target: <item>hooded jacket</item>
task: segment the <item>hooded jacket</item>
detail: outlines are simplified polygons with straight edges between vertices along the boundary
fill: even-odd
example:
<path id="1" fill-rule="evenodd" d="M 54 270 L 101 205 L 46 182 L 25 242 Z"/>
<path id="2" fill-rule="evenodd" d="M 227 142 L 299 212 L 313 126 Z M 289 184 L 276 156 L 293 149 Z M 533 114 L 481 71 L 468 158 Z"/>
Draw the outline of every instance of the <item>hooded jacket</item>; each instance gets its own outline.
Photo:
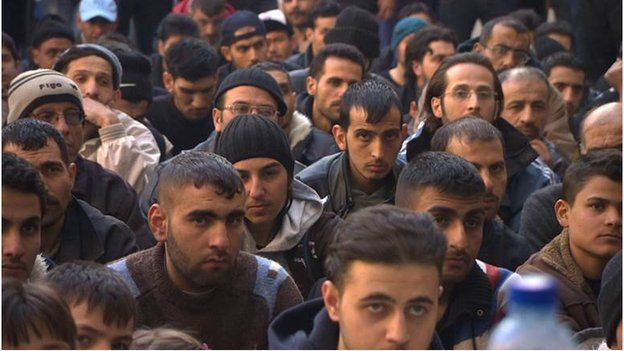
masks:
<path id="1" fill-rule="evenodd" d="M 556 237 L 539 252 L 531 256 L 527 262 L 518 268 L 517 273 L 521 274 L 542 273 L 548 274 L 557 280 L 559 289 L 559 298 L 561 305 L 561 319 L 575 332 L 601 326 L 597 305 L 597 298 L 584 277 L 582 271 L 572 256 L 570 248 L 568 231 L 564 228 L 560 235 Z"/>
<path id="2" fill-rule="evenodd" d="M 269 349 L 276 350 L 288 349 L 293 350 L 334 350 L 338 348 L 339 332 L 339 325 L 330 319 L 326 309 L 322 298 L 311 300 L 285 311 L 274 320 L 269 327 L 268 334 Z M 429 349 L 434 350 L 443 349 L 437 334 L 434 333 Z"/>
<path id="3" fill-rule="evenodd" d="M 340 151 L 331 135 L 314 127 L 308 117 L 299 111 L 295 111 L 289 126 L 286 130 L 293 156 L 296 160 L 307 166 L 317 161 L 323 157 Z"/>
<path id="4" fill-rule="evenodd" d="M 270 259 L 277 262 L 288 271 L 295 281 L 303 296 L 307 296 L 314 282 L 325 275 L 323 265 L 325 254 L 329 245 L 333 240 L 337 227 L 342 221 L 334 213 L 323 213 L 323 202 L 315 191 L 297 179 L 293 179 L 291 196 L 292 200 L 288 209 L 282 219 L 280 229 L 267 246 L 258 250 L 253 236 L 248 230 L 243 241 L 242 250 Z"/>

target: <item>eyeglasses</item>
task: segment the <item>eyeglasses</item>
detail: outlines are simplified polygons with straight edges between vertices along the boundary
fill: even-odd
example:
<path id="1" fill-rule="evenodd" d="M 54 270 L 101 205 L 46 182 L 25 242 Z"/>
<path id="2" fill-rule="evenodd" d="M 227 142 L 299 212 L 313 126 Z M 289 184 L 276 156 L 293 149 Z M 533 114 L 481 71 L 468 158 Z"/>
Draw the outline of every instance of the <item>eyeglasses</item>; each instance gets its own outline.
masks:
<path id="1" fill-rule="evenodd" d="M 62 114 L 52 111 L 45 111 L 30 115 L 32 118 L 53 124 L 54 124 L 59 120 L 62 116 L 68 125 L 78 125 L 83 123 L 85 116 L 81 111 L 77 110 L 70 110 L 62 112 Z"/>
<path id="2" fill-rule="evenodd" d="M 484 47 L 489 50 L 493 53 L 495 58 L 500 58 L 506 55 L 509 51 L 513 51 L 513 58 L 515 62 L 522 64 L 526 64 L 530 59 L 530 53 L 524 50 L 518 49 L 514 49 L 503 44 L 498 44 L 491 47 Z"/>
<path id="3" fill-rule="evenodd" d="M 230 111 L 235 115 L 250 114 L 255 110 L 255 113 L 264 117 L 272 118 L 277 115 L 276 109 L 270 106 L 260 106 L 252 105 L 244 103 L 234 103 L 236 104 L 227 105 L 222 108 Z"/>
<path id="4" fill-rule="evenodd" d="M 470 98 L 474 94 L 476 94 L 478 100 L 490 100 L 496 97 L 498 95 L 494 91 L 488 90 L 475 91 L 473 90 L 465 90 L 461 89 L 446 93 L 443 95 L 448 95 L 455 99 L 460 100 L 466 100 Z"/>

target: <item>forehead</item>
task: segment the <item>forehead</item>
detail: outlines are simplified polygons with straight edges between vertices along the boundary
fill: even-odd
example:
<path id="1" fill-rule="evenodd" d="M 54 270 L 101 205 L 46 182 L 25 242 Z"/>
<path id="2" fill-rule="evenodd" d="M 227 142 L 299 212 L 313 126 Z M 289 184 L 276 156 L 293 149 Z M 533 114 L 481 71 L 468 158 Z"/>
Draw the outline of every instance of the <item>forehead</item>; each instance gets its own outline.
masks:
<path id="1" fill-rule="evenodd" d="M 132 332 L 134 325 L 134 320 L 129 320 L 125 326 L 121 326 L 116 323 L 112 323 L 108 326 L 104 321 L 104 310 L 102 306 L 91 306 L 86 302 L 82 302 L 77 304 L 73 303 L 70 307 L 72 316 L 75 321 L 78 328 L 89 328 L 94 329 L 102 333 L 107 334 L 106 337 L 118 337 Z"/>
<path id="2" fill-rule="evenodd" d="M 337 16 L 330 16 L 326 17 L 317 17 L 314 22 L 315 26 L 315 28 L 321 28 L 334 27 L 335 25 L 336 20 Z"/>
<path id="3" fill-rule="evenodd" d="M 276 160 L 271 158 L 261 157 L 255 157 L 257 158 L 252 158 L 239 161 L 232 165 L 239 171 L 246 171 L 251 172 L 259 170 L 271 166 L 275 166 L 279 168 L 284 168 L 281 163 Z"/>
<path id="4" fill-rule="evenodd" d="M 494 80 L 493 73 L 486 68 L 480 65 L 472 63 L 460 63 L 448 69 L 446 73 L 447 86 L 452 87 L 456 85 L 481 86 L 487 86 L 494 89 Z"/>
<path id="5" fill-rule="evenodd" d="M 239 40 L 231 45 L 232 47 L 236 48 L 246 46 L 252 46 L 265 40 L 265 37 L 261 35 L 257 35 L 250 38 Z"/>
<path id="6" fill-rule="evenodd" d="M 529 49 L 529 33 L 520 34 L 514 29 L 503 24 L 499 23 L 494 26 L 490 38 L 486 45 L 495 45 L 502 44 L 506 45 L 515 49 Z"/>
<path id="7" fill-rule="evenodd" d="M 432 297 L 432 301 L 436 299 L 439 289 L 439 273 L 435 266 L 429 265 L 413 263 L 399 264 L 391 264 L 368 262 L 357 260 L 351 263 L 347 269 L 344 278 L 343 291 L 345 295 L 352 295 L 358 298 L 364 298 L 373 294 L 380 294 L 391 298 L 396 301 L 403 302 L 423 295 Z"/>
<path id="8" fill-rule="evenodd" d="M 445 53 L 452 54 L 456 51 L 455 50 L 453 43 L 441 40 L 436 40 L 429 43 L 428 47 L 432 52 L 432 54 Z"/>
<path id="9" fill-rule="evenodd" d="M 24 150 L 18 146 L 14 144 L 8 144 L 3 148 L 3 152 L 10 152 L 24 159 L 33 165 L 37 166 L 45 162 L 54 161 L 58 161 L 62 163 L 61 152 L 59 146 L 49 137 L 45 146 L 40 149 L 36 150 Z"/>
<path id="10" fill-rule="evenodd" d="M 465 138 L 452 137 L 447 147 L 447 151 L 463 158 L 472 163 L 485 164 L 504 161 L 503 147 L 501 143 L 498 139 L 492 140 L 479 140 L 469 141 Z"/>
<path id="11" fill-rule="evenodd" d="M 98 56 L 94 55 L 90 55 L 73 60 L 68 64 L 67 69 L 67 74 L 77 73 L 79 71 L 83 73 L 100 74 L 104 74 L 111 78 L 113 74 L 112 68 L 109 62 L 102 58 Z"/>
<path id="12" fill-rule="evenodd" d="M 616 182 L 607 177 L 600 175 L 595 175 L 589 177 L 581 186 L 576 196 L 576 200 L 583 199 L 594 198 L 594 197 L 621 203 L 622 199 L 622 192 L 621 190 L 622 186 L 621 182 Z"/>
<path id="13" fill-rule="evenodd" d="M 263 89 L 253 86 L 239 86 L 229 90 L 225 92 L 224 97 L 224 104 L 239 103 L 245 103 L 255 105 L 267 105 L 272 106 L 277 108 L 277 104 L 275 100 L 268 92 Z"/>
<path id="14" fill-rule="evenodd" d="M 528 79 L 509 79 L 502 84 L 503 92 L 506 100 L 509 99 L 513 99 L 523 97 L 530 97 L 534 100 L 546 101 L 548 97 L 548 85 L 540 79 L 534 78 L 530 78 Z"/>
<path id="15" fill-rule="evenodd" d="M 578 70 L 570 67 L 564 66 L 556 66 L 551 69 L 549 77 L 550 81 L 572 81 L 579 84 L 583 83 L 585 78 L 585 74 L 582 70 Z"/>
<path id="16" fill-rule="evenodd" d="M 349 113 L 349 129 L 351 130 L 364 129 L 377 131 L 381 132 L 392 129 L 400 129 L 401 119 L 401 115 L 399 110 L 393 106 L 378 123 L 372 124 L 367 122 L 367 113 L 365 109 L 359 106 L 353 106 Z"/>
<path id="17" fill-rule="evenodd" d="M 169 207 L 173 207 L 173 211 L 174 215 L 184 216 L 194 211 L 210 211 L 222 217 L 226 216 L 231 212 L 237 210 L 243 210 L 245 201 L 245 195 L 243 191 L 237 193 L 231 198 L 227 198 L 226 194 L 222 193 L 220 189 L 210 184 L 196 188 L 193 184 L 187 184 L 173 190 L 167 191 L 168 196 L 172 203 Z"/>
<path id="18" fill-rule="evenodd" d="M 54 37 L 56 38 L 51 38 L 42 42 L 40 46 L 40 47 L 45 48 L 59 47 L 64 48 L 68 48 L 72 46 L 72 42 L 68 39 L 63 37 Z"/>
<path id="19" fill-rule="evenodd" d="M 461 217 L 476 210 L 483 210 L 482 196 L 478 195 L 470 197 L 463 197 L 446 193 L 443 192 L 431 186 L 428 186 L 413 194 L 410 208 L 413 210 L 426 212 L 435 208 L 449 210 L 454 212 Z"/>
<path id="20" fill-rule="evenodd" d="M 35 114 L 39 112 L 46 111 L 65 111 L 71 109 L 76 109 L 80 108 L 73 103 L 69 102 L 53 102 L 51 103 L 47 103 L 40 105 L 33 110 L 34 115 Z"/>
<path id="21" fill-rule="evenodd" d="M 268 39 L 282 38 L 286 38 L 288 37 L 288 33 L 286 31 L 282 30 L 276 30 L 266 33 L 267 40 Z"/>
<path id="22" fill-rule="evenodd" d="M 185 79 L 181 77 L 174 78 L 174 84 L 178 86 L 178 87 L 182 87 L 188 89 L 206 89 L 211 87 L 216 84 L 216 75 L 212 75 L 214 76 L 209 76 L 201 78 L 195 81 L 190 81 Z"/>
<path id="23" fill-rule="evenodd" d="M 361 80 L 362 76 L 362 70 L 361 66 L 357 63 L 350 60 L 333 56 L 329 56 L 325 61 L 322 74 L 322 77 L 328 76 L 335 77 L 340 77 L 346 80 Z"/>
<path id="24" fill-rule="evenodd" d="M 2 186 L 2 202 L 3 200 L 2 213 L 3 217 L 18 217 L 26 218 L 34 216 L 40 216 L 41 212 L 40 199 L 35 193 L 27 193 L 13 189 L 7 186 Z"/>

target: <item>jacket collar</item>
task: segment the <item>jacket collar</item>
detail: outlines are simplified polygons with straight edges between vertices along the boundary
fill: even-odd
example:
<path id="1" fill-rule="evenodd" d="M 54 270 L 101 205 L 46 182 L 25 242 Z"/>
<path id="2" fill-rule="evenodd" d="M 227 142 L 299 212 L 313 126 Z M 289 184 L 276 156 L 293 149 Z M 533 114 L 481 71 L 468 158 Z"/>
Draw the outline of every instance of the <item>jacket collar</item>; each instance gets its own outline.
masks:
<path id="1" fill-rule="evenodd" d="M 66 211 L 64 223 L 59 236 L 60 243 L 58 251 L 52 258 L 56 263 L 78 259 L 82 260 L 95 261 L 104 254 L 104 246 L 102 242 L 96 234 L 96 230 L 82 206 L 78 200 L 72 196 Z"/>

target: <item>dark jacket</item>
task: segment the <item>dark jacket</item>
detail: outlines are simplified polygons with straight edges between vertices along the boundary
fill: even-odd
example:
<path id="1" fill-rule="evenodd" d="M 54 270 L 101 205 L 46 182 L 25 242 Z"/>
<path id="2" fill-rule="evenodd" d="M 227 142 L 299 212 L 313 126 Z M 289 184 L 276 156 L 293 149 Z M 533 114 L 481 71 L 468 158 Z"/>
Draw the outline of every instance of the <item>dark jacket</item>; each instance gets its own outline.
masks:
<path id="1" fill-rule="evenodd" d="M 133 232 L 122 222 L 113 217 L 104 215 L 95 208 L 83 201 L 72 197 L 66 211 L 63 226 L 59 235 L 60 243 L 58 249 L 50 258 L 57 264 L 77 260 L 93 261 L 104 264 L 126 256 L 138 250 Z"/>
<path id="2" fill-rule="evenodd" d="M 287 59 L 284 63 L 291 65 L 294 69 L 293 70 L 301 69 L 309 67 L 312 61 L 313 57 L 312 49 L 312 45 L 310 43 L 304 52 L 294 54 Z"/>
<path id="3" fill-rule="evenodd" d="M 163 72 L 162 61 L 162 57 L 158 53 L 154 53 L 149 56 L 151 63 L 150 81 L 154 87 L 164 88 L 164 84 L 162 78 Z"/>
<path id="4" fill-rule="evenodd" d="M 146 249 L 156 244 L 156 240 L 153 236 L 145 218 L 142 214 L 139 205 L 139 197 L 131 186 L 117 174 L 104 168 L 95 162 L 87 160 L 78 155 L 75 161 L 77 170 L 72 193 L 75 197 L 86 202 L 90 205 L 96 208 L 104 214 L 112 216 L 120 220 L 129 226 L 136 235 L 136 243 L 140 249 Z"/>
<path id="5" fill-rule="evenodd" d="M 498 219 L 494 219 L 485 221 L 483 232 L 483 240 L 478 255 L 478 259 L 495 266 L 502 267 L 507 269 L 513 271 L 527 260 L 532 252 L 526 239 L 513 231 Z"/>
<path id="6" fill-rule="evenodd" d="M 554 208 L 555 202 L 563 197 L 562 184 L 555 184 L 536 191 L 528 198 L 522 211 L 521 219 L 520 234 L 527 239 L 532 252 L 536 252 L 540 250 L 560 233 L 563 228 L 558 222 Z"/>
<path id="7" fill-rule="evenodd" d="M 298 111 L 294 111 L 290 124 L 287 129 L 288 137 L 293 156 L 296 160 L 307 166 L 317 161 L 323 157 L 329 155 L 336 153 L 340 151 L 331 135 L 313 126 L 308 117 Z"/>
<path id="8" fill-rule="evenodd" d="M 557 280 L 559 289 L 558 297 L 561 304 L 560 313 L 560 319 L 570 326 L 574 333 L 582 330 L 601 326 L 597 305 L 597 298 L 587 282 L 580 268 L 575 261 L 570 251 L 569 234 L 565 229 L 539 252 L 531 256 L 527 262 L 518 268 L 517 273 L 521 274 L 546 273 Z"/>
<path id="9" fill-rule="evenodd" d="M 268 334 L 269 349 L 274 350 L 334 350 L 338 348 L 339 332 L 339 325 L 330 319 L 326 309 L 322 298 L 307 301 L 285 311 L 274 320 L 269 327 Z M 442 346 L 437 334 L 435 332 L 429 348 L 431 350 L 441 350 Z"/>
<path id="10" fill-rule="evenodd" d="M 321 198 L 329 197 L 325 203 L 325 210 L 335 213 L 344 219 L 349 214 L 354 205 L 349 177 L 349 161 L 346 153 L 341 152 L 323 158 L 308 167 L 299 173 L 296 177 L 298 179 L 315 190 Z M 386 181 L 394 188 L 400 172 L 402 168 L 396 165 L 393 170 L 388 174 Z M 394 204 L 394 190 L 391 190 L 393 195 L 385 200 L 384 203 Z"/>

